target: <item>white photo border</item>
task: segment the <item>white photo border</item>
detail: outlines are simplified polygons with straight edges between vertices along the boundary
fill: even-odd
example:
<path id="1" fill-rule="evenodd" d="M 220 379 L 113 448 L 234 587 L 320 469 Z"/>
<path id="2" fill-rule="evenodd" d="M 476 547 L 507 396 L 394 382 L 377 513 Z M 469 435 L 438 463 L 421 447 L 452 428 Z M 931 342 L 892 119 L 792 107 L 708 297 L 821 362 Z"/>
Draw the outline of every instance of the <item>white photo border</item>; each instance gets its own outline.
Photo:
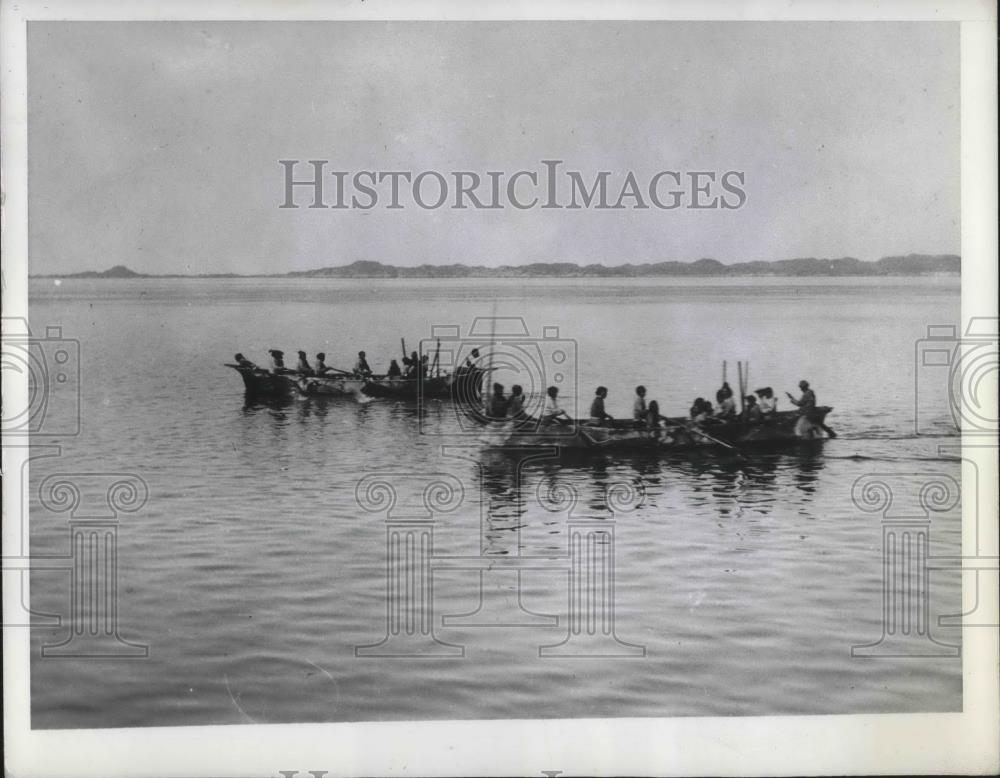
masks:
<path id="1" fill-rule="evenodd" d="M 325 771 L 330 775 L 542 775 L 546 770 L 567 775 L 727 775 L 993 773 L 999 769 L 1000 696 L 997 634 L 991 629 L 963 627 L 963 713 L 761 717 L 390 722 L 184 727 L 90 730 L 31 730 L 29 638 L 27 629 L 3 629 L 5 768 L 14 776 L 278 776 L 282 770 Z M 866 2 L 788 2 L 780 0 L 654 3 L 544 0 L 532 3 L 406 0 L 332 2 L 95 0 L 3 1 L 0 29 L 2 52 L 3 315 L 27 317 L 27 102 L 26 23 L 31 20 L 374 20 L 647 19 L 773 21 L 959 21 L 961 34 L 962 320 L 997 316 L 997 87 L 996 8 L 989 0 Z M 997 447 L 968 445 L 963 438 L 963 458 L 994 479 L 982 485 L 993 494 L 963 500 L 963 555 L 975 555 L 972 520 L 976 506 L 991 506 L 992 515 L 980 516 L 978 547 L 997 549 Z M 4 549 L 19 543 L 22 484 L 3 479 Z M 4 611 L 29 601 L 25 574 L 4 582 Z M 29 450 L 4 441 L 3 474 L 20 473 Z M 27 396 L 26 376 L 3 374 L 3 398 L 15 404 Z M 992 600 L 978 605 L 996 623 L 998 592 L 979 592 Z M 964 576 L 963 604 L 971 608 L 970 576 Z"/>

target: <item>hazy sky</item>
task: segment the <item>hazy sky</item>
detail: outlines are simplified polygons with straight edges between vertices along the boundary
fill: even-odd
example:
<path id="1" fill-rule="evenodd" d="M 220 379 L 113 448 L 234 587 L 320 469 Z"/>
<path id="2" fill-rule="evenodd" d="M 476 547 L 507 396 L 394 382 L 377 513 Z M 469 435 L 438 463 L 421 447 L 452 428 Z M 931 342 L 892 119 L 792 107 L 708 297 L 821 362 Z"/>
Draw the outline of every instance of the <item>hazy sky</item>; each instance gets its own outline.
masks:
<path id="1" fill-rule="evenodd" d="M 690 23 L 641 21 L 525 23 L 319 22 L 29 23 L 29 110 L 30 272 L 63 273 L 123 264 L 142 272 L 284 272 L 368 259 L 401 265 L 460 262 L 489 265 L 552 261 L 619 263 L 712 257 L 724 262 L 806 256 L 876 258 L 890 253 L 959 253 L 959 25 L 944 23 Z M 553 158 L 591 178 L 600 170 L 649 177 L 661 170 L 745 170 L 746 206 L 736 210 L 423 210 L 411 205 L 399 210 L 283 210 L 283 159 L 329 159 L 328 170 L 539 171 L 540 160 Z"/>

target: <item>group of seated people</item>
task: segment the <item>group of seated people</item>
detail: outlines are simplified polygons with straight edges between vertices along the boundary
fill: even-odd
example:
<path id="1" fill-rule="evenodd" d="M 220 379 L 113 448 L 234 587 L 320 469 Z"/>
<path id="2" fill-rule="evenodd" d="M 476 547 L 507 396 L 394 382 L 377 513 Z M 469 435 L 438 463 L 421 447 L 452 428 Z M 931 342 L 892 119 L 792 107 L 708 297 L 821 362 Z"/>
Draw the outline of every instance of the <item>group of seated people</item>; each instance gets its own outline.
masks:
<path id="1" fill-rule="evenodd" d="M 523 388 L 519 385 L 512 385 L 510 396 L 504 395 L 504 386 L 499 383 L 493 383 L 492 393 L 486 401 L 484 410 L 487 417 L 493 419 L 503 419 L 508 418 L 519 420 L 527 418 L 524 408 L 525 397 L 523 393 Z"/>
<path id="2" fill-rule="evenodd" d="M 270 372 L 277 375 L 294 374 L 305 376 L 348 375 L 357 378 L 369 378 L 374 374 L 366 358 L 366 352 L 360 350 L 352 371 L 348 371 L 330 367 L 325 364 L 326 355 L 322 352 L 317 353 L 311 365 L 305 351 L 298 351 L 298 360 L 295 369 L 287 368 L 284 361 L 284 351 L 271 348 L 268 352 L 271 358 Z M 410 356 L 402 359 L 405 368 L 401 369 L 396 359 L 391 360 L 386 376 L 390 378 L 397 377 L 408 378 L 427 377 L 430 369 L 428 355 L 418 356 L 417 352 L 412 352 Z M 241 352 L 234 355 L 235 363 L 241 368 L 263 372 L 268 372 L 248 359 Z"/>
<path id="3" fill-rule="evenodd" d="M 751 423 L 762 423 L 777 410 L 777 400 L 771 387 L 764 387 L 744 397 L 744 407 L 741 412 L 737 410 L 733 392 L 727 381 L 716 393 L 716 407 L 709 401 L 701 397 L 695 399 L 690 409 L 690 418 L 697 423 L 706 423 L 730 421 L 738 419 Z M 789 394 L 793 403 L 798 404 L 798 401 Z M 808 388 L 807 382 L 801 382 L 800 386 L 805 383 Z"/>
<path id="4" fill-rule="evenodd" d="M 777 411 L 777 400 L 771 387 L 763 387 L 744 397 L 744 406 L 742 411 L 737 410 L 732 388 L 725 381 L 716 394 L 716 406 L 701 396 L 695 399 L 690 409 L 690 419 L 696 425 L 741 421 L 751 424 L 763 424 Z M 636 426 L 656 428 L 668 420 L 660 412 L 657 400 L 646 400 L 647 388 L 641 385 L 635 388 L 632 419 Z M 596 426 L 614 422 L 614 418 L 605 410 L 605 401 L 609 392 L 605 386 L 598 386 L 592 401 L 589 416 L 589 423 Z M 801 396 L 797 399 L 790 393 L 786 393 L 790 401 L 804 414 L 816 407 L 815 395 L 808 382 L 804 380 L 799 382 Z M 542 421 L 557 421 L 570 418 L 557 406 L 558 389 L 550 386 Z"/>

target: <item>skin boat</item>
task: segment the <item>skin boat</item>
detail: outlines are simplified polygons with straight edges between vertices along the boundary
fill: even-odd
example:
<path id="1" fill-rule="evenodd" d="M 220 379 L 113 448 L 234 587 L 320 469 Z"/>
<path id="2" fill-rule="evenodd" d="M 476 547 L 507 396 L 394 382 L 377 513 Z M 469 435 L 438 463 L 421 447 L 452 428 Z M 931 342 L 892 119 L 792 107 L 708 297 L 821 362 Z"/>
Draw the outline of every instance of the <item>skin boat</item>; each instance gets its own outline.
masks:
<path id="1" fill-rule="evenodd" d="M 368 396 L 413 401 L 420 399 L 452 399 L 479 402 L 482 378 L 486 371 L 476 368 L 469 370 L 462 370 L 457 373 L 416 379 L 399 377 L 372 376 L 364 386 L 362 392 Z"/>
<path id="2" fill-rule="evenodd" d="M 367 383 L 365 379 L 344 375 L 331 375 L 327 374 L 320 376 L 305 376 L 299 375 L 295 377 L 294 382 L 295 387 L 302 395 L 311 396 L 342 397 L 354 396 L 361 392 Z"/>
<path id="3" fill-rule="evenodd" d="M 278 397 L 291 395 L 296 390 L 295 381 L 297 375 L 293 370 L 285 373 L 275 373 L 269 370 L 261 368 L 250 368 L 232 363 L 225 363 L 225 366 L 232 368 L 241 375 L 247 395 L 263 397 Z"/>
<path id="4" fill-rule="evenodd" d="M 403 400 L 416 400 L 420 398 L 431 399 L 445 399 L 451 397 L 451 376 L 443 376 L 418 379 L 397 377 L 380 377 L 372 376 L 364 385 L 362 390 L 367 396 Z"/>
<path id="5" fill-rule="evenodd" d="M 544 423 L 532 418 L 512 423 L 513 428 L 503 445 L 558 446 L 565 449 L 598 451 L 681 450 L 712 447 L 737 451 L 750 447 L 778 447 L 825 439 L 833 435 L 823 422 L 832 407 L 820 406 L 803 415 L 796 410 L 773 413 L 764 422 L 752 424 L 738 419 L 696 424 L 685 418 L 667 418 L 657 427 L 641 426 L 630 420 L 622 420 L 596 425 L 587 420 Z"/>
<path id="6" fill-rule="evenodd" d="M 482 378 L 484 371 L 477 369 L 461 371 L 456 375 L 450 374 L 420 379 L 380 376 L 358 378 L 348 374 L 327 373 L 321 376 L 307 376 L 293 370 L 277 372 L 257 367 L 252 368 L 233 363 L 225 363 L 240 374 L 247 394 L 257 397 L 283 397 L 297 393 L 307 396 L 346 397 L 362 394 L 372 397 L 393 399 L 403 401 L 416 401 L 422 399 L 454 399 L 478 402 Z"/>

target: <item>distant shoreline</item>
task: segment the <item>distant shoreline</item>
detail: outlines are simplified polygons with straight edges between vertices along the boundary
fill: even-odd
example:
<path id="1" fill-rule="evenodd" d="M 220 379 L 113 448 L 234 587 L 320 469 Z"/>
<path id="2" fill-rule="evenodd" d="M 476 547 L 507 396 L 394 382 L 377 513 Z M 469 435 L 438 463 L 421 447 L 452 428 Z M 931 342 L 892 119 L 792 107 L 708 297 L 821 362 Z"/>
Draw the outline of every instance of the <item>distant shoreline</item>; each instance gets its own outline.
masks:
<path id="1" fill-rule="evenodd" d="M 688 263 L 670 262 L 608 266 L 599 264 L 583 265 L 572 263 L 536 263 L 519 266 L 502 266 L 495 268 L 462 264 L 403 267 L 372 261 L 358 261 L 349 265 L 273 274 L 210 273 L 202 274 L 156 274 L 138 273 L 121 265 L 102 271 L 87 271 L 69 274 L 46 274 L 28 275 L 32 279 L 157 279 L 199 278 L 210 279 L 241 278 L 275 278 L 409 279 L 498 278 L 610 278 L 729 277 L 875 277 L 960 275 L 961 259 L 956 255 L 912 255 L 892 256 L 868 262 L 849 257 L 834 259 L 801 258 L 766 262 L 746 262 L 727 265 L 712 259 L 703 259 Z"/>

